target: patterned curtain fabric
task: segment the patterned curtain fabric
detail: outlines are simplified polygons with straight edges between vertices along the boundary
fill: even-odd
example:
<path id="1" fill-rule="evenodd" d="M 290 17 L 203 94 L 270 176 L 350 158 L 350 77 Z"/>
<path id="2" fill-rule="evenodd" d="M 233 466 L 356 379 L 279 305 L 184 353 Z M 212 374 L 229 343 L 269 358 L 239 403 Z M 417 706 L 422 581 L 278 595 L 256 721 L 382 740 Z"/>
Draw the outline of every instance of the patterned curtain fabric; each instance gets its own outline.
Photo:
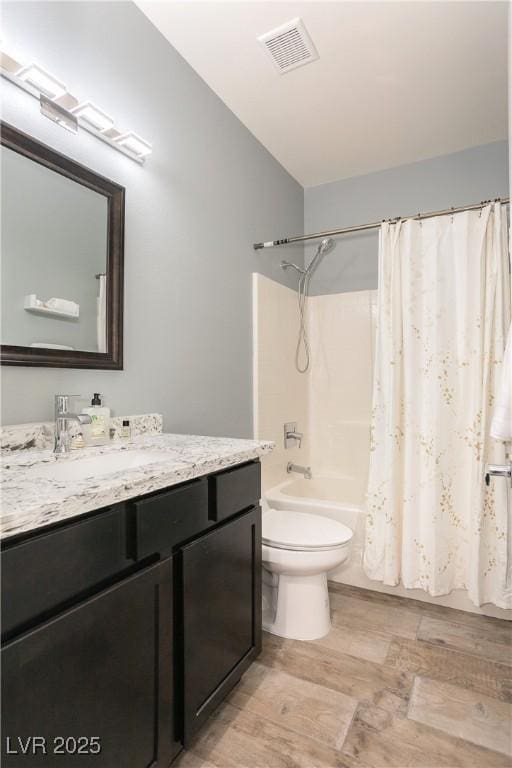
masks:
<path id="1" fill-rule="evenodd" d="M 510 277 L 505 208 L 496 202 L 478 210 L 418 221 L 410 220 L 381 226 L 379 249 L 379 291 L 372 421 L 372 437 L 364 566 L 368 577 L 393 585 L 424 589 L 435 597 L 457 588 L 466 589 L 476 606 L 489 601 L 502 608 L 512 608 L 512 591 L 507 585 L 507 538 L 510 534 L 512 503 L 507 481 L 497 477 L 487 489 L 484 479 L 486 462 L 506 464 L 506 443 L 489 438 L 492 410 L 510 319 Z"/>

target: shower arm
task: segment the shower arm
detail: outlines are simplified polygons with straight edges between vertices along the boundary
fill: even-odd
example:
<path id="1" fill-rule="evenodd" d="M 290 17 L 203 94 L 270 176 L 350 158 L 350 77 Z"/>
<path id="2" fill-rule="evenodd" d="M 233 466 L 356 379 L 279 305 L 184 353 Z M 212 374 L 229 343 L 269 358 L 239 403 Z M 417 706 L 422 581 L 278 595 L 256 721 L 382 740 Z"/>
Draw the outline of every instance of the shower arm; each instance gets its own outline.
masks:
<path id="1" fill-rule="evenodd" d="M 289 268 L 292 268 L 298 272 L 299 274 L 303 275 L 308 271 L 300 267 L 294 263 L 286 261 L 281 261 L 281 268 L 285 270 Z"/>

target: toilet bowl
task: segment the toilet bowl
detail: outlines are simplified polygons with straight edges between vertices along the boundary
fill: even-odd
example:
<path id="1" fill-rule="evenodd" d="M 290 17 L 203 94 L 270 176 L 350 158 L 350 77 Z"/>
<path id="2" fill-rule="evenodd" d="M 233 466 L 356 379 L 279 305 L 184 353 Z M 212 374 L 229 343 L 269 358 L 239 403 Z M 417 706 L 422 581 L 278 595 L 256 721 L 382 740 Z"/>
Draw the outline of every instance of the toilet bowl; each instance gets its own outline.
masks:
<path id="1" fill-rule="evenodd" d="M 287 638 L 302 640 L 318 639 L 328 634 L 331 627 L 327 581 L 327 573 L 340 565 L 348 558 L 353 534 L 350 528 L 335 520 L 316 514 L 266 508 L 263 513 L 262 524 L 263 604 L 263 628 L 271 633 Z"/>

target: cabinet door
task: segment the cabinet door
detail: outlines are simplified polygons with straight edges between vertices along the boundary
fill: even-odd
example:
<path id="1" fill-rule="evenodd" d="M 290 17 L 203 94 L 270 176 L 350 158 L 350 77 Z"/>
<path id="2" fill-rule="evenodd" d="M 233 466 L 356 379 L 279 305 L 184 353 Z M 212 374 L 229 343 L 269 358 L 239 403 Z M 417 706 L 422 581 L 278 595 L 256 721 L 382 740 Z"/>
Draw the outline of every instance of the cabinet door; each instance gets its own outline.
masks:
<path id="1" fill-rule="evenodd" d="M 184 741 L 186 745 L 205 719 L 235 684 L 261 649 L 261 525 L 260 508 L 256 507 L 183 548 L 182 553 L 182 601 L 183 623 L 182 650 L 183 657 Z"/>
<path id="2" fill-rule="evenodd" d="M 168 766 L 173 755 L 172 688 L 172 578 L 171 557 L 142 571 L 5 645 L 2 651 L 2 735 L 3 767 L 8 768 L 26 765 L 63 766 L 79 765 L 100 768 L 146 768 L 150 766 Z M 99 754 L 87 754 L 90 747 L 89 737 L 96 737 L 102 746 Z M 42 752 L 41 741 L 30 741 L 34 736 L 43 737 L 46 753 Z M 20 754 L 24 747 L 27 755 Z"/>

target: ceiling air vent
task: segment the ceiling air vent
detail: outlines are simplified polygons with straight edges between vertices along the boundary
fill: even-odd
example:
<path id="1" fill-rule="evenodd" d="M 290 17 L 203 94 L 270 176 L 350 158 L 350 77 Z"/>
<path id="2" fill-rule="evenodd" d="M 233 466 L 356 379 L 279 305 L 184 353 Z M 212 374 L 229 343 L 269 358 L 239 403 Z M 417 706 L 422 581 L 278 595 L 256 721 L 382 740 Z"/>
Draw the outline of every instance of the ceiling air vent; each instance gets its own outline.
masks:
<path id="1" fill-rule="evenodd" d="M 274 64 L 281 73 L 285 73 L 293 69 L 318 59 L 318 54 L 308 33 L 301 19 L 296 18 L 262 35 L 257 38 L 261 45 L 266 49 Z"/>

